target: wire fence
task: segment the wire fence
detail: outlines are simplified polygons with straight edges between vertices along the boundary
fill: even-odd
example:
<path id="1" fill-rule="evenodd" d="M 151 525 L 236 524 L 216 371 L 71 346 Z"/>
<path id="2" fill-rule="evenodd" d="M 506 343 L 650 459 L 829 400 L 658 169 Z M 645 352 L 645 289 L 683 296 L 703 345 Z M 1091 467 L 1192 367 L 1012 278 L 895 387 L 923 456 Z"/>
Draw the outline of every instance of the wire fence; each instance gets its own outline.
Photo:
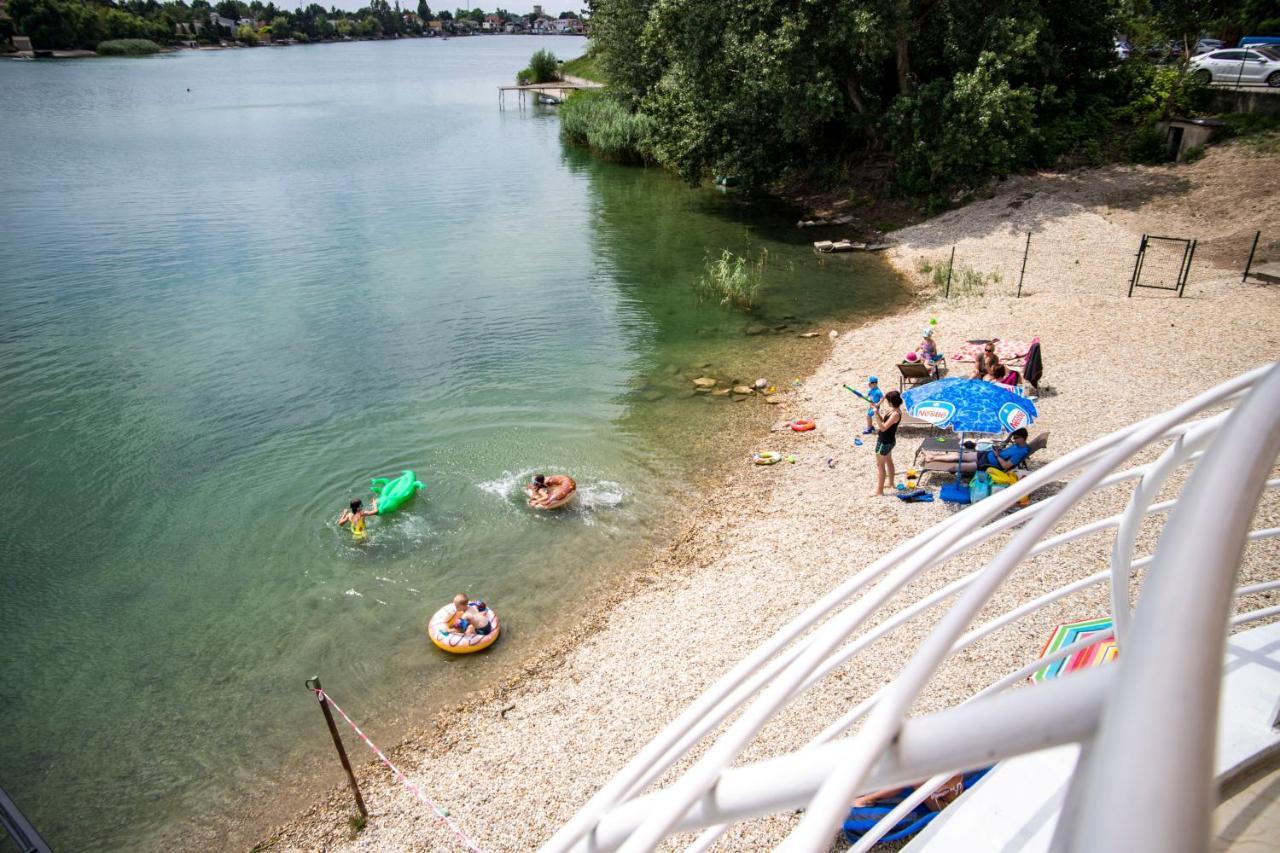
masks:
<path id="1" fill-rule="evenodd" d="M 1251 231 L 1202 240 L 1193 235 L 1116 235 L 1113 228 L 1068 238 L 1031 231 L 1010 232 L 923 249 L 914 247 L 915 271 L 945 299 L 995 295 L 1019 298 L 1066 287 L 1073 291 L 1136 295 L 1139 288 L 1169 292 L 1170 297 L 1181 298 L 1189 285 L 1202 285 L 1240 275 L 1241 281 L 1257 284 L 1280 284 L 1280 236 Z"/>

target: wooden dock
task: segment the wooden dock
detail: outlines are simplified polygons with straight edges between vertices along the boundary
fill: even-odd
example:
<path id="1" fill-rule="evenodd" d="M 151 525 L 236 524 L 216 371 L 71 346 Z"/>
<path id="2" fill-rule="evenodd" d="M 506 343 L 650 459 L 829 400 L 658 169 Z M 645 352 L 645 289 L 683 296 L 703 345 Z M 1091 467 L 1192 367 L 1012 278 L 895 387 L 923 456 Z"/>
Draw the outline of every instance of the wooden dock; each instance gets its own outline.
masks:
<path id="1" fill-rule="evenodd" d="M 602 84 L 581 80 L 567 80 L 548 83 L 498 86 L 500 108 L 505 108 L 505 92 L 514 91 L 518 93 L 520 107 L 524 108 L 528 92 L 548 94 L 562 100 L 570 93 L 577 90 L 603 88 Z"/>

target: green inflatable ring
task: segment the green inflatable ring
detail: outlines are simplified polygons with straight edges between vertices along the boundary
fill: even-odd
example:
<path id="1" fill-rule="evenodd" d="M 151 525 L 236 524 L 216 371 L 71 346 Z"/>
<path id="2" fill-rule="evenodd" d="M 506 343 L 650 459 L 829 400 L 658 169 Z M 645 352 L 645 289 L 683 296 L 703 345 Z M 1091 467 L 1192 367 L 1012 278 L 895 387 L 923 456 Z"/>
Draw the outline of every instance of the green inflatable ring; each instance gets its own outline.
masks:
<path id="1" fill-rule="evenodd" d="M 396 510 L 411 498 L 417 490 L 425 488 L 424 484 L 417 481 L 415 473 L 411 470 L 404 470 L 400 476 L 394 479 L 384 478 L 375 478 L 371 480 L 371 490 L 378 495 L 377 515 L 386 515 Z"/>

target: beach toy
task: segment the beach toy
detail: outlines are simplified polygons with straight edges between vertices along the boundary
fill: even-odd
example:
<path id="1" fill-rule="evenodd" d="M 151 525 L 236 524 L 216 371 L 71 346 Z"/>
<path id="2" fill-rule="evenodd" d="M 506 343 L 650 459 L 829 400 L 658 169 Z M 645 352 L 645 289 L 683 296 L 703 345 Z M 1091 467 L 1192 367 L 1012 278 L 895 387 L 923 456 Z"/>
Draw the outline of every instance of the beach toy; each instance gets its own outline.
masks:
<path id="1" fill-rule="evenodd" d="M 903 484 L 899 483 L 895 485 L 895 487 L 898 491 L 905 491 L 907 487 Z"/>
<path id="2" fill-rule="evenodd" d="M 859 447 L 863 445 L 863 441 L 859 438 L 855 438 L 854 441 L 854 445 Z"/>
<path id="3" fill-rule="evenodd" d="M 386 515 L 396 510 L 413 496 L 417 490 L 425 488 L 424 484 L 416 480 L 416 474 L 411 470 L 404 470 L 400 476 L 394 479 L 384 478 L 375 478 L 371 480 L 371 490 L 379 495 L 377 511 L 378 515 Z"/>
<path id="4" fill-rule="evenodd" d="M 938 322 L 936 317 L 932 317 L 934 318 L 930 318 L 929 323 L 932 326 L 936 326 Z"/>
<path id="5" fill-rule="evenodd" d="M 798 461 L 796 455 L 786 455 L 786 461 L 793 464 Z"/>
<path id="6" fill-rule="evenodd" d="M 570 503 L 574 498 L 577 492 L 576 487 L 576 483 L 573 483 L 570 491 L 561 498 L 549 502 L 544 505 L 541 505 L 531 508 L 539 510 L 555 510 L 563 507 Z M 527 495 L 532 499 L 535 486 L 531 483 L 525 486 L 524 489 Z M 551 486 L 550 481 L 547 485 Z"/>
<path id="7" fill-rule="evenodd" d="M 844 388 L 860 398 L 870 403 L 872 402 L 866 395 L 846 384 L 845 383 Z M 869 382 L 875 379 L 873 376 L 869 381 Z"/>
<path id="8" fill-rule="evenodd" d="M 789 425 L 792 431 L 799 432 L 804 432 L 811 431 L 816 428 L 816 422 L 811 419 L 793 419 Z"/>
<path id="9" fill-rule="evenodd" d="M 500 632 L 500 623 L 497 613 L 490 607 L 487 612 L 490 618 L 491 631 L 484 635 L 476 634 L 468 635 L 450 632 L 448 628 L 448 620 L 456 611 L 452 603 L 448 603 L 434 613 L 428 621 L 427 633 L 432 643 L 443 651 L 455 654 L 468 654 L 487 648 L 497 640 Z"/>
<path id="10" fill-rule="evenodd" d="M 762 452 L 757 452 L 752 455 L 752 460 L 755 465 L 772 465 L 778 463 L 783 458 L 780 453 L 772 451 L 764 451 Z"/>

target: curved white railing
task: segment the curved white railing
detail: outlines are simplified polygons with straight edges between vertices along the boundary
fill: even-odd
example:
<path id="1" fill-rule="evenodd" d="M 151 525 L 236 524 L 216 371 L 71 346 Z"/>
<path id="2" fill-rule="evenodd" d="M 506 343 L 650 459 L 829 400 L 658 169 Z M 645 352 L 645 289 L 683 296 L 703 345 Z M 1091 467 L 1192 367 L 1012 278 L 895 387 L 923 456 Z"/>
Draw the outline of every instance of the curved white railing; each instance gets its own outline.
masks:
<path id="1" fill-rule="evenodd" d="M 1074 774 L 1055 842 L 1056 849 L 1151 849 L 1194 852 L 1208 846 L 1214 735 L 1223 645 L 1228 627 L 1278 615 L 1276 606 L 1230 617 L 1232 598 L 1280 588 L 1280 580 L 1235 589 L 1237 570 L 1248 542 L 1280 535 L 1280 528 L 1249 529 L 1263 492 L 1280 484 L 1269 478 L 1280 450 L 1280 364 L 1245 373 L 1172 409 L 1087 444 L 902 544 L 814 603 L 728 672 L 665 728 L 544 845 L 543 851 L 648 851 L 672 834 L 703 829 L 689 850 L 707 850 L 733 822 L 801 807 L 805 813 L 778 849 L 808 851 L 828 849 L 850 803 L 857 792 L 929 778 L 912 797 L 850 849 L 865 850 L 952 773 L 1063 743 L 1081 743 L 1088 754 Z M 1110 583 L 1114 632 L 1123 663 L 1014 691 L 1005 690 L 1041 667 L 1104 638 L 1096 634 L 1000 677 L 956 707 L 908 720 L 907 713 L 935 672 L 953 654 L 1060 599 L 1101 583 Z M 792 754 L 740 767 L 732 767 L 766 724 L 804 693 L 873 643 L 925 613 L 938 621 L 894 679 L 834 721 L 806 746 Z M 1083 538 L 1116 531 L 1108 568 L 1019 605 L 983 624 L 972 624 L 1008 576 L 1022 562 Z M 908 584 L 962 554 L 975 553 L 1006 532 L 1012 534 L 983 567 L 910 604 L 894 600 Z M 1134 483 L 1125 511 L 1050 535 L 1068 513 L 1094 492 Z M 1132 553 L 1143 521 L 1168 515 L 1154 555 L 1137 557 Z M 644 790 L 697 747 L 702 755 L 669 787 L 646 794 Z M 1189 466 L 1190 474 L 1176 499 L 1152 503 L 1173 474 Z M 1019 499 L 1070 476 L 1059 493 L 1010 514 Z M 1179 625 L 1178 667 L 1165 665 L 1169 624 Z M 1150 567 L 1131 614 L 1130 585 L 1137 569 Z M 1167 443 L 1154 461 L 1125 468 L 1137 454 Z M 1119 825 L 1138 828 L 1143 842 L 1117 843 Z M 872 625 L 888 605 L 901 608 Z"/>

